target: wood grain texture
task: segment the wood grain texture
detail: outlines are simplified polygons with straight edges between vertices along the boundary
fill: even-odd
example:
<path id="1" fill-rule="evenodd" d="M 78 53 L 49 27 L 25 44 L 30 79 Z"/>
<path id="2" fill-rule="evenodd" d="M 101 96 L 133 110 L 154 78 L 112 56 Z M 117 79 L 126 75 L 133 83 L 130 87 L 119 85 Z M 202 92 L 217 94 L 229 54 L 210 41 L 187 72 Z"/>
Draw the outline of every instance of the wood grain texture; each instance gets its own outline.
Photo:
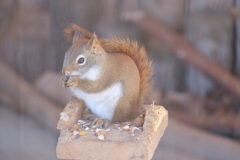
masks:
<path id="1" fill-rule="evenodd" d="M 171 150 L 182 153 L 182 155 L 188 155 L 192 157 L 195 157 L 199 159 L 226 160 L 226 159 L 231 160 L 235 160 L 239 158 L 240 156 L 240 144 L 230 139 L 225 138 L 221 136 L 217 136 L 213 134 L 205 132 L 205 131 L 197 129 L 191 126 L 186 125 L 181 123 L 170 116 L 170 119 L 168 127 L 160 143 L 160 146 L 163 147 L 171 148 Z"/>
<path id="2" fill-rule="evenodd" d="M 234 1 L 235 0 L 199 0 L 187 0 L 188 9 L 187 7 L 188 12 L 192 13 L 195 12 L 210 11 L 208 10 L 217 11 L 229 12 L 232 7 L 233 7 Z"/>
<path id="3" fill-rule="evenodd" d="M 235 47 L 236 53 L 236 63 L 235 70 L 238 77 L 240 77 L 240 18 L 239 14 L 236 18 L 236 38 L 235 45 L 236 49 Z M 240 7 L 240 0 L 236 0 L 236 6 L 239 7 Z"/>
<path id="4" fill-rule="evenodd" d="M 35 83 L 36 88 L 45 95 L 58 104 L 63 108 L 70 100 L 72 95 L 73 95 L 70 91 L 70 90 L 65 88 L 60 85 L 60 80 L 62 76 L 60 73 L 52 71 L 53 70 L 49 70 L 45 72 L 40 76 L 38 77 L 36 82 Z"/>
<path id="5" fill-rule="evenodd" d="M 233 59 L 233 52 L 232 48 L 233 38 L 233 22 L 230 15 L 220 12 L 202 12 L 200 13 L 193 13 L 188 15 L 187 18 L 185 28 L 185 36 L 186 38 L 192 46 L 209 60 L 217 64 L 222 67 L 231 72 Z M 191 67 L 187 67 L 186 80 L 186 85 L 190 92 L 200 96 L 204 97 L 216 86 L 211 80 L 201 73 L 195 69 Z"/>
<path id="6" fill-rule="evenodd" d="M 174 32 L 167 28 L 162 24 L 155 21 L 147 16 L 141 12 L 135 12 L 131 13 L 125 14 L 125 19 L 132 22 L 140 28 L 147 32 L 153 36 L 157 36 L 155 37 L 161 42 L 169 46 L 174 52 L 173 52 L 177 57 L 201 72 L 213 79 L 217 82 L 224 86 L 227 89 L 233 93 L 240 99 L 240 83 L 238 79 L 224 68 L 209 60 L 189 44 L 185 39 Z M 137 17 L 135 16 L 138 15 Z"/>
<path id="7" fill-rule="evenodd" d="M 132 136 L 127 132 L 122 131 L 113 128 L 117 127 L 113 124 L 107 127 L 111 130 L 107 132 L 105 140 L 100 140 L 88 130 L 87 131 L 83 129 L 87 136 L 82 136 L 77 139 L 73 137 L 72 133 L 68 130 L 62 129 L 59 137 L 57 147 L 56 149 L 57 153 L 57 157 L 63 159 L 91 159 L 95 160 L 102 159 L 108 159 L 110 160 L 115 159 L 119 160 L 136 159 L 149 160 L 151 159 L 158 144 L 160 140 L 163 135 L 168 123 L 168 113 L 164 107 L 155 105 L 151 106 L 146 105 L 146 112 L 145 119 L 143 127 L 143 132 L 134 132 L 136 136 Z M 121 156 L 118 155 L 121 153 Z"/>
<path id="8" fill-rule="evenodd" d="M 30 84 L 25 80 L 4 64 L 4 63 L 0 62 L 0 89 L 16 101 L 19 105 L 21 107 L 20 110 L 24 111 L 55 131 L 57 130 L 55 130 L 61 109 L 46 97 L 36 90 L 34 86 Z"/>

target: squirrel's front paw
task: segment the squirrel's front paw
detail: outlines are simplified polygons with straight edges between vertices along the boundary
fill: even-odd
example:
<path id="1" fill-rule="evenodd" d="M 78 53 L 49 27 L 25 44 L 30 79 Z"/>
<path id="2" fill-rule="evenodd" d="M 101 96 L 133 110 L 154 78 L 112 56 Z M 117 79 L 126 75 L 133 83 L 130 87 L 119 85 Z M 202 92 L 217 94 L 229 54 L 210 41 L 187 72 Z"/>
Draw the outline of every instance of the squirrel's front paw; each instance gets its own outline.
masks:
<path id="1" fill-rule="evenodd" d="M 61 85 L 64 87 L 76 87 L 77 85 L 77 77 L 69 76 L 63 76 L 60 81 Z"/>
<path id="2" fill-rule="evenodd" d="M 60 79 L 60 83 L 63 87 L 67 87 L 66 84 L 67 80 L 71 77 L 69 76 L 64 76 Z"/>
<path id="3" fill-rule="evenodd" d="M 102 128 L 103 127 L 104 128 L 108 126 L 110 122 L 109 120 L 103 119 L 95 119 L 93 123 L 93 125 L 94 125 L 98 128 Z"/>

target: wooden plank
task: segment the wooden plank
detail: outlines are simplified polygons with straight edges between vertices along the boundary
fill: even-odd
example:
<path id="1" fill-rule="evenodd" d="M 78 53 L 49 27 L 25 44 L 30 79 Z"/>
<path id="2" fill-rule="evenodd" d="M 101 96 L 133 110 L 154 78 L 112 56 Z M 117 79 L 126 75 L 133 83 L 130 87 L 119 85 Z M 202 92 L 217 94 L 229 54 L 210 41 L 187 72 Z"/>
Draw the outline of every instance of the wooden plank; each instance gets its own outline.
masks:
<path id="1" fill-rule="evenodd" d="M 180 60 L 173 56 L 170 50 L 164 47 L 162 48 L 154 48 L 149 49 L 149 51 L 151 54 L 150 56 L 153 60 L 154 75 L 154 79 L 156 79 L 155 84 L 155 86 L 163 91 L 167 91 L 180 90 L 183 82 L 184 74 L 180 74 L 183 73 L 183 65 Z"/>
<path id="2" fill-rule="evenodd" d="M 0 89 L 12 98 L 15 99 L 18 104 L 20 104 L 20 109 L 27 113 L 55 131 L 56 126 L 59 115 L 62 109 L 56 105 L 46 97 L 41 94 L 40 92 L 35 89 L 33 85 L 29 84 L 28 82 L 18 75 L 12 70 L 5 65 L 4 63 L 0 62 Z"/>
<path id="3" fill-rule="evenodd" d="M 60 79 L 62 76 L 61 74 L 53 71 L 48 70 L 39 77 L 35 83 L 36 88 L 52 100 L 58 103 L 62 108 L 70 101 L 72 94 L 69 90 L 65 88 L 60 85 Z"/>
<path id="4" fill-rule="evenodd" d="M 8 32 L 9 29 L 11 25 L 13 18 L 13 12 L 16 5 L 16 4 L 15 0 L 10 0 L 6 1 L 1 1 L 0 4 L 0 31 L 1 39 L 3 38 L 2 35 L 7 32 Z"/>
<path id="5" fill-rule="evenodd" d="M 233 27 L 233 23 L 232 19 L 230 15 L 223 12 L 201 12 L 197 13 L 193 13 L 188 15 L 185 28 L 185 36 L 188 41 L 199 51 L 207 58 L 212 61 L 220 65 L 226 69 L 230 71 L 232 66 L 233 56 L 232 49 Z M 187 73 L 186 78 L 186 87 L 193 93 L 202 97 L 205 97 L 210 91 L 214 89 L 215 85 L 211 80 L 192 68 L 188 67 L 186 73 Z"/>
<path id="6" fill-rule="evenodd" d="M 187 2 L 188 8 L 187 6 L 187 11 L 191 13 L 205 11 L 209 10 L 220 11 L 225 11 L 229 12 L 233 6 L 234 2 L 234 0 L 187 0 Z"/>
<path id="7" fill-rule="evenodd" d="M 19 25 L 17 26 L 18 28 L 19 33 L 20 37 L 21 38 L 25 40 L 27 39 L 36 40 L 44 40 L 45 42 L 49 42 L 50 38 L 50 30 L 51 20 L 50 15 L 48 10 L 43 9 L 38 6 L 30 7 L 26 7 L 26 3 L 24 3 L 20 5 L 18 12 L 18 19 Z"/>
<path id="8" fill-rule="evenodd" d="M 209 133 L 181 123 L 179 121 L 175 120 L 174 121 L 174 117 L 170 117 L 168 128 L 167 128 L 165 133 L 162 139 L 161 138 L 160 146 L 164 147 L 171 148 L 171 150 L 175 150 L 181 153 L 185 153 L 190 155 L 194 157 L 198 157 L 200 159 L 223 160 L 234 160 L 239 159 L 240 155 L 240 144 L 230 139 L 220 136 Z"/>
<path id="9" fill-rule="evenodd" d="M 184 22 L 184 21 L 185 1 L 187 0 L 146 0 L 141 0 L 141 6 L 142 10 L 155 19 L 162 22 L 164 24 L 172 29 L 179 31 L 182 31 Z"/>
<path id="10" fill-rule="evenodd" d="M 130 11 L 139 10 L 140 3 L 139 0 L 130 0 L 132 1 L 126 0 L 122 0 L 121 4 L 122 2 L 121 8 L 121 12 L 126 12 Z"/>
<path id="11" fill-rule="evenodd" d="M 98 5 L 102 2 L 100 1 L 90 0 L 84 1 L 86 0 L 73 0 L 69 1 L 63 0 L 59 0 L 55 1 L 51 1 L 50 4 L 51 28 L 50 37 L 51 45 L 50 43 L 51 50 L 52 48 L 51 53 L 52 59 L 46 59 L 50 64 L 52 60 L 53 61 L 57 63 L 53 66 L 55 68 L 48 68 L 51 69 L 61 71 L 64 55 L 67 50 L 71 44 L 66 42 L 66 40 L 64 36 L 63 35 L 63 30 L 71 23 L 75 23 L 80 26 L 89 30 L 93 30 L 94 26 L 98 21 L 101 14 L 100 13 L 101 5 Z"/>
<path id="12" fill-rule="evenodd" d="M 17 102 L 11 97 L 4 92 L 3 93 L 0 89 L 0 102 L 3 103 L 3 104 L 13 108 L 15 110 L 22 111 L 20 110 L 21 108 Z"/>
<path id="13" fill-rule="evenodd" d="M 240 98 L 240 83 L 238 79 L 224 68 L 212 62 L 195 49 L 183 38 L 166 27 L 160 23 L 158 23 L 141 12 L 133 12 L 131 13 L 126 13 L 124 17 L 125 17 L 126 20 L 130 21 L 135 24 L 140 28 L 154 36 L 160 41 L 166 45 L 167 45 L 174 51 L 173 53 L 180 59 L 203 73 L 222 85 L 227 89 L 233 93 L 239 98 Z"/>
<path id="14" fill-rule="evenodd" d="M 166 147 L 161 145 L 161 141 L 159 145 L 160 146 L 158 146 L 152 159 L 153 160 L 205 160 L 203 159 L 202 158 L 195 155 L 192 155 L 192 154 L 188 152 L 184 152 L 170 147 Z"/>
<path id="15" fill-rule="evenodd" d="M 180 60 L 170 54 L 172 53 L 168 46 L 159 43 L 157 39 L 145 33 L 143 41 L 147 48 L 154 63 L 153 64 L 155 72 L 154 78 L 157 79 L 155 86 L 159 88 L 164 91 L 175 90 L 181 90 L 184 76 L 183 71 L 184 67 Z M 146 1 L 144 0 L 140 0 L 140 8 L 145 12 L 156 20 L 161 22 L 168 27 L 178 32 L 182 32 L 184 19 L 184 14 L 185 0 L 177 0 L 179 1 L 171 0 L 150 0 Z"/>
<path id="16" fill-rule="evenodd" d="M 24 76 L 28 80 L 33 81 L 47 66 L 48 68 L 47 62 L 49 62 L 49 57 L 52 55 L 48 53 L 50 52 L 48 45 L 50 34 L 50 19 L 49 12 L 42 8 L 38 6 L 27 5 L 23 6 L 28 2 L 23 3 L 21 0 L 21 3 L 15 8 L 13 16 L 15 18 L 10 22 L 14 24 L 9 27 L 9 32 L 6 33 L 6 36 L 2 37 L 1 52 L 1 56 L 2 60 L 11 65 L 16 71 Z M 50 64 L 54 63 L 54 59 L 51 59 Z"/>
<path id="17" fill-rule="evenodd" d="M 125 38 L 127 37 L 133 39 L 138 39 L 138 41 L 141 37 L 140 34 L 138 30 L 132 26 L 122 22 L 121 19 L 121 13 L 130 10 L 134 10 L 139 9 L 139 1 L 137 0 L 130 0 L 132 1 L 124 0 L 121 1 L 117 0 L 102 0 L 102 3 L 99 3 L 99 8 L 103 8 L 102 9 L 100 13 L 102 13 L 98 20 L 94 26 L 94 30 L 97 34 L 98 36 L 106 38 L 111 38 L 116 37 L 121 38 Z"/>
<path id="18" fill-rule="evenodd" d="M 236 63 L 235 70 L 238 77 L 240 77 L 240 15 L 238 15 L 235 20 L 236 20 L 236 37 L 235 46 L 236 48 L 235 47 L 236 53 Z M 240 0 L 236 0 L 236 6 L 239 7 L 240 7 Z"/>
<path id="19" fill-rule="evenodd" d="M 104 140 L 99 140 L 97 136 L 93 135 L 93 131 L 87 130 L 83 127 L 79 127 L 79 132 L 85 131 L 86 135 L 76 139 L 71 131 L 72 130 L 62 129 L 58 140 L 57 149 L 57 157 L 61 159 L 85 159 L 100 160 L 111 159 L 125 160 L 136 159 L 149 160 L 151 159 L 158 144 L 160 140 L 163 135 L 168 123 L 168 113 L 163 106 L 151 105 L 152 106 L 146 105 L 146 112 L 144 120 L 143 128 L 143 132 L 134 132 L 134 135 L 129 134 L 131 131 L 126 131 L 128 132 L 118 130 L 114 124 L 110 123 L 108 127 L 110 131 L 106 133 Z M 71 119 L 77 113 L 69 115 L 69 119 Z M 60 118 L 59 122 L 63 121 Z M 121 156 L 118 154 L 121 153 Z M 95 129 L 91 129 L 95 131 Z M 91 127 L 91 125 L 88 126 Z"/>
<path id="20" fill-rule="evenodd" d="M 30 117 L 22 112 L 17 112 L 9 107 L 4 105 L 0 103 L 0 126 L 1 130 L 0 135 L 0 154 L 1 160 L 57 160 L 55 153 L 55 149 L 57 141 L 58 134 L 53 134 L 52 130 L 51 130 L 34 119 Z"/>
<path id="21" fill-rule="evenodd" d="M 15 0 L 17 1 L 20 8 L 32 8 L 41 7 L 43 8 L 47 6 L 49 2 L 49 0 Z"/>
<path id="22" fill-rule="evenodd" d="M 200 0 L 187 0 L 186 13 L 188 13 L 186 17 L 185 32 L 185 36 L 188 41 L 199 51 L 210 60 L 219 64 L 226 69 L 231 71 L 232 67 L 233 57 L 232 47 L 233 39 L 233 22 L 231 17 L 230 12 L 233 6 L 234 0 Z M 215 85 L 214 83 L 203 75 L 192 68 L 187 68 L 186 82 L 185 82 L 188 89 L 193 93 L 202 97 L 205 97 L 210 91 L 214 89 Z"/>

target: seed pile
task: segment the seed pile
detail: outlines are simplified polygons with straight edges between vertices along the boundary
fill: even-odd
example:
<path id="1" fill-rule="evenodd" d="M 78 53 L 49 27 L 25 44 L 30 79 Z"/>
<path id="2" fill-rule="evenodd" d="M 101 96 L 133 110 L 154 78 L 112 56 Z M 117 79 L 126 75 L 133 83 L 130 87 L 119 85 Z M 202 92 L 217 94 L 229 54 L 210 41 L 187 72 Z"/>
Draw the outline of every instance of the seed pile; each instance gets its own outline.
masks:
<path id="1" fill-rule="evenodd" d="M 114 129 L 118 129 L 119 131 L 124 132 L 124 131 L 129 133 L 130 134 L 132 135 L 130 136 L 135 136 L 135 131 L 139 131 L 142 132 L 143 130 L 143 128 L 141 127 L 137 127 L 134 125 L 133 125 L 129 122 L 124 122 L 126 123 L 113 124 L 117 127 L 114 127 Z"/>
<path id="2" fill-rule="evenodd" d="M 82 120 L 78 120 L 78 123 L 72 126 L 69 130 L 72 134 L 74 137 L 74 139 L 77 139 L 81 137 L 82 136 L 86 136 L 87 134 L 91 134 L 95 136 L 100 140 L 104 140 L 106 139 L 106 135 L 110 130 L 110 128 L 105 129 L 99 128 L 98 128 L 90 123 Z M 141 114 L 141 115 L 137 117 L 137 118 L 130 122 L 126 122 L 114 124 L 114 125 L 113 129 L 117 129 L 118 130 L 121 132 L 128 132 L 131 136 L 135 136 L 135 132 L 142 132 L 143 130 L 142 125 L 143 127 L 144 119 L 144 115 L 146 114 Z"/>

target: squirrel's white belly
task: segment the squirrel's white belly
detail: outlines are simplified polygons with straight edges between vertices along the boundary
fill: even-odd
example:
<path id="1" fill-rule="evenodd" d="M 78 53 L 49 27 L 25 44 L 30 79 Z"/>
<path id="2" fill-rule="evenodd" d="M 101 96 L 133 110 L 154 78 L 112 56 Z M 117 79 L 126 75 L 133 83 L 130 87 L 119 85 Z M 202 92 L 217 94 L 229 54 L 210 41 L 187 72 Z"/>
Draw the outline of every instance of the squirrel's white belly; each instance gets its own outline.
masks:
<path id="1" fill-rule="evenodd" d="M 92 112 L 98 116 L 100 118 L 111 120 L 114 114 L 115 108 L 116 107 L 118 103 L 120 98 L 122 97 L 123 91 L 122 85 L 121 82 L 117 82 L 108 88 L 98 93 L 86 93 L 76 88 L 71 88 L 71 90 L 75 95 L 78 98 L 84 100 L 88 108 L 89 107 L 90 108 Z"/>

